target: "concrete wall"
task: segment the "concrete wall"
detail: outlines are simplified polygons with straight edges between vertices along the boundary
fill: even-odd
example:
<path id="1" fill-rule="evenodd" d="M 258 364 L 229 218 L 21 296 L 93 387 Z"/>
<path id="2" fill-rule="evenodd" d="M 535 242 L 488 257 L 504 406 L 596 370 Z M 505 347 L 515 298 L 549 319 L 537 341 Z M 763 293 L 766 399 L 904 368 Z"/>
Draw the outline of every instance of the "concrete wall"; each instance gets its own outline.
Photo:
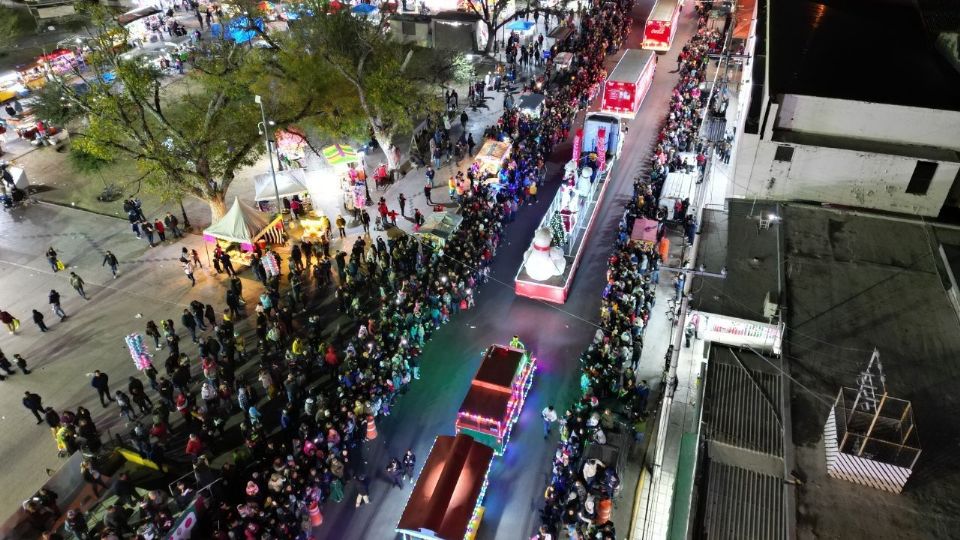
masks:
<path id="1" fill-rule="evenodd" d="M 960 169 L 960 164 L 953 162 L 940 162 L 926 195 L 917 195 L 905 193 L 917 160 L 903 157 L 818 147 L 793 145 L 794 153 L 790 162 L 774 161 L 774 155 L 780 143 L 762 140 L 755 136 L 744 135 L 741 141 L 734 180 L 734 196 L 739 197 L 784 200 L 808 200 L 923 216 L 937 216 L 944 204 Z"/>
<path id="2" fill-rule="evenodd" d="M 775 128 L 800 132 L 941 148 L 947 148 L 960 151 L 960 112 L 891 105 L 787 94 L 783 96 Z"/>

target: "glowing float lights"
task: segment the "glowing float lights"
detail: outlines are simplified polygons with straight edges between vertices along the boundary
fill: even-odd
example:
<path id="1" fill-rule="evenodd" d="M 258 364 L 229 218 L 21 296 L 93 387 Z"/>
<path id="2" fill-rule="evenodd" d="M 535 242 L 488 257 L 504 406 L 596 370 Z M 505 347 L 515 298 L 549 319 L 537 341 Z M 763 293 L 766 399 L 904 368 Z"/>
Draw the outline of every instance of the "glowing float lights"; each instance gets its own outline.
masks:
<path id="1" fill-rule="evenodd" d="M 475 413 L 468 410 L 461 410 L 458 414 L 455 426 L 457 434 L 464 430 L 479 441 L 492 447 L 496 455 L 500 456 L 504 454 L 513 426 L 519 418 L 528 393 L 532 386 L 533 374 L 536 368 L 536 360 L 527 351 L 523 351 L 510 385 L 506 388 L 475 379 L 472 385 L 495 391 L 511 392 L 504 408 L 502 417 L 492 417 Z M 494 360 L 485 356 L 485 362 Z M 505 349 L 510 349 L 500 346 L 493 346 Z M 511 349 L 517 352 L 521 349 Z"/>
<path id="2" fill-rule="evenodd" d="M 485 510 L 483 506 L 483 501 L 485 500 L 485 496 L 489 483 L 489 474 L 492 464 L 492 460 L 490 464 L 484 474 L 484 478 L 482 486 L 474 507 L 466 532 L 464 536 L 464 540 L 474 540 L 480 525 Z"/>

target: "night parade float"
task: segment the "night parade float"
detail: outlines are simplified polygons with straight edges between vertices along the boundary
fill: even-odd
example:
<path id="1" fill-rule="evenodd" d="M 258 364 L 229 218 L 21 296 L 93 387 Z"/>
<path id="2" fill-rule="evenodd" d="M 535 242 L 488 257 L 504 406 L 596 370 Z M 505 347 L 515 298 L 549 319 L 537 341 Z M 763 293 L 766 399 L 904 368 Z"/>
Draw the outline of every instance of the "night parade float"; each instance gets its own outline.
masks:
<path id="1" fill-rule="evenodd" d="M 587 115 L 583 128 L 577 130 L 574 140 L 573 158 L 566 164 L 563 182 L 540 223 L 515 277 L 515 293 L 521 296 L 561 304 L 566 301 L 587 240 L 593 226 L 608 183 L 609 175 L 619 153 L 622 140 L 620 118 L 602 114 Z"/>
<path id="2" fill-rule="evenodd" d="M 404 540 L 418 539 L 471 540 L 475 537 L 484 513 L 483 503 L 487 488 L 489 471 L 495 457 L 504 455 L 512 428 L 518 419 L 533 381 L 537 361 L 521 346 L 492 345 L 485 352 L 480 366 L 457 415 L 455 436 L 438 435 L 408 500 L 396 530 Z"/>

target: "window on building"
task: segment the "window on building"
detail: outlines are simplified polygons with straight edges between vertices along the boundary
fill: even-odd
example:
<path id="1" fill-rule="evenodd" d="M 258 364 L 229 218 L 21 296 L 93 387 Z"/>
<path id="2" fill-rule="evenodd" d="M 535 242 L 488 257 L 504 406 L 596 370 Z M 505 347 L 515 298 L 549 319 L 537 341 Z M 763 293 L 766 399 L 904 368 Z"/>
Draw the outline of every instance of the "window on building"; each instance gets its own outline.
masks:
<path id="1" fill-rule="evenodd" d="M 918 161 L 916 165 L 912 176 L 906 190 L 907 194 L 926 195 L 937 169 L 938 163 L 925 161 Z"/>
<path id="2" fill-rule="evenodd" d="M 776 161 L 787 162 L 791 162 L 794 150 L 794 148 L 790 146 L 784 145 L 779 145 L 776 150 L 774 158 Z"/>

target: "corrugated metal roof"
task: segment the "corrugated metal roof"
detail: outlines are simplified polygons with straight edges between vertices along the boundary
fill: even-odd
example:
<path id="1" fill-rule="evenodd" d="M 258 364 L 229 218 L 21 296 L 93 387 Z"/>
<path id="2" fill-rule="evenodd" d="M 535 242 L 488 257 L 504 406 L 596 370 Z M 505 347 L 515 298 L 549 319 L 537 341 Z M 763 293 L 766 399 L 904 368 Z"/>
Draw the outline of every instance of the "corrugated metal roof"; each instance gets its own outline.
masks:
<path id="1" fill-rule="evenodd" d="M 711 461 L 707 489 L 706 512 L 704 525 L 705 537 L 711 540 L 785 540 L 787 536 L 784 524 L 784 492 L 781 479 L 775 477 Z"/>
<path id="2" fill-rule="evenodd" d="M 781 399 L 781 386 L 780 375 L 752 368 L 742 363 L 736 351 L 725 347 L 713 346 L 714 351 L 708 369 L 704 419 L 707 438 L 713 441 L 724 443 L 735 447 L 780 457 L 783 457 L 783 442 L 780 407 Z"/>

